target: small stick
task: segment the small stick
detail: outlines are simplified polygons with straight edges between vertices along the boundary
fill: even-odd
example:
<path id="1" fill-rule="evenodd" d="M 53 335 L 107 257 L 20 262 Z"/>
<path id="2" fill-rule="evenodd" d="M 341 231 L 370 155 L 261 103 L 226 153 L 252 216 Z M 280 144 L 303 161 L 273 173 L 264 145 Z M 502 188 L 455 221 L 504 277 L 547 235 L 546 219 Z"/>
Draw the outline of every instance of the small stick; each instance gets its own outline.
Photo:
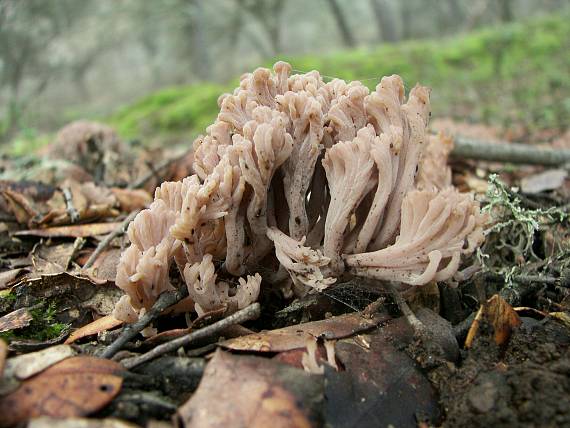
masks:
<path id="1" fill-rule="evenodd" d="M 455 145 L 450 155 L 455 158 L 466 158 L 470 159 L 523 164 L 553 166 L 559 166 L 570 162 L 570 150 L 550 150 L 537 148 L 531 145 L 516 143 L 493 143 L 456 136 L 455 139 Z"/>
<path id="2" fill-rule="evenodd" d="M 213 336 L 228 327 L 233 325 L 242 323 L 246 321 L 258 318 L 260 314 L 260 307 L 259 303 L 255 303 L 215 323 L 184 336 L 158 346 L 146 353 L 136 357 L 130 358 L 120 362 L 126 369 L 131 369 L 166 353 L 174 351 L 181 347 L 188 345 L 198 340 Z"/>
<path id="3" fill-rule="evenodd" d="M 410 308 L 407 303 L 396 288 L 391 282 L 387 282 L 387 288 L 392 296 L 396 304 L 414 331 L 415 334 L 421 337 L 426 337 L 427 329 L 424 325 L 416 316 Z"/>
<path id="4" fill-rule="evenodd" d="M 66 210 L 70 218 L 70 222 L 73 224 L 79 222 L 80 216 L 77 210 L 73 204 L 73 197 L 71 191 L 67 186 L 61 189 L 63 194 L 66 205 Z"/>
<path id="5" fill-rule="evenodd" d="M 72 251 L 67 260 L 64 267 L 67 270 L 71 264 L 73 260 L 77 255 L 78 252 L 82 249 L 86 242 L 86 239 L 82 237 L 77 237 L 74 242 L 73 244 Z"/>
<path id="6" fill-rule="evenodd" d="M 130 213 L 117 229 L 108 234 L 98 245 L 95 250 L 83 266 L 84 269 L 90 268 L 94 263 L 98 257 L 106 248 L 110 243 L 113 239 L 125 233 L 127 227 L 130 223 L 135 217 L 139 212 L 138 210 Z"/>
<path id="7" fill-rule="evenodd" d="M 171 292 L 162 293 L 149 311 L 139 318 L 139 320 L 124 327 L 121 333 L 101 354 L 101 358 L 111 358 L 127 343 L 131 340 L 154 320 L 160 316 L 165 309 L 177 303 L 188 295 L 187 287 L 181 287 L 179 290 Z"/>

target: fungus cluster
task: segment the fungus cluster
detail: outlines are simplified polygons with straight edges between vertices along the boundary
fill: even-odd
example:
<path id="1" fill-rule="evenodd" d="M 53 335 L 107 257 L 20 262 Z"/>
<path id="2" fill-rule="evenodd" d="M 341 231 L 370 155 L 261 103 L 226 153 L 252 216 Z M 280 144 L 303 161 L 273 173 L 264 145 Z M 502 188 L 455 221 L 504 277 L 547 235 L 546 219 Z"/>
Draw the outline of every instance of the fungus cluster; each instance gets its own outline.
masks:
<path id="1" fill-rule="evenodd" d="M 229 314 L 257 300 L 262 283 L 276 285 L 287 296 L 328 288 L 340 277 L 351 275 L 394 281 L 411 286 L 452 279 L 463 255 L 471 254 L 482 241 L 483 217 L 471 195 L 458 192 L 451 184 L 451 175 L 446 163 L 450 146 L 444 139 L 428 135 L 429 89 L 418 85 L 405 98 L 403 81 L 398 75 L 384 77 L 373 92 L 357 81 L 347 83 L 337 78 L 325 84 L 318 72 L 292 75 L 289 63 L 277 62 L 272 71 L 262 68 L 242 76 L 239 88 L 219 98 L 220 113 L 205 135 L 194 142 L 194 174 L 180 182 L 165 182 L 156 190 L 154 202 L 132 222 L 127 233 L 132 245 L 122 254 L 115 283 L 127 293 L 115 308 L 115 316 L 130 323 L 153 305 L 160 293 L 174 288 L 170 275 L 178 271 L 199 314 L 224 308 Z"/>

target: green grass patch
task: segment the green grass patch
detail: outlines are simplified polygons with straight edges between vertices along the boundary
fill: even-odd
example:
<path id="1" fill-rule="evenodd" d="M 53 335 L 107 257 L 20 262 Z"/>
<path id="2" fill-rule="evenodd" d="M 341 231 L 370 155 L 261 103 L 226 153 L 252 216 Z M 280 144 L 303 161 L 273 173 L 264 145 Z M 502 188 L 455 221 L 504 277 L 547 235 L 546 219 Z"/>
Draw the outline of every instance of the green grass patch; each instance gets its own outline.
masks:
<path id="1" fill-rule="evenodd" d="M 290 62 L 295 70 L 319 70 L 323 76 L 362 81 L 372 89 L 383 75 L 400 74 L 409 88 L 419 82 L 432 88 L 432 110 L 436 117 L 446 116 L 503 126 L 524 126 L 531 132 L 546 128 L 567 128 L 570 115 L 570 54 L 570 14 L 559 15 L 485 29 L 477 32 L 442 40 L 415 41 L 382 45 L 376 48 L 341 51 L 327 55 L 278 58 Z M 111 118 L 111 122 L 123 137 L 148 139 L 154 136 L 184 135 L 188 138 L 205 131 L 206 126 L 214 120 L 218 111 L 217 98 L 221 93 L 233 90 L 234 85 L 199 84 L 161 90 L 120 111 Z"/>

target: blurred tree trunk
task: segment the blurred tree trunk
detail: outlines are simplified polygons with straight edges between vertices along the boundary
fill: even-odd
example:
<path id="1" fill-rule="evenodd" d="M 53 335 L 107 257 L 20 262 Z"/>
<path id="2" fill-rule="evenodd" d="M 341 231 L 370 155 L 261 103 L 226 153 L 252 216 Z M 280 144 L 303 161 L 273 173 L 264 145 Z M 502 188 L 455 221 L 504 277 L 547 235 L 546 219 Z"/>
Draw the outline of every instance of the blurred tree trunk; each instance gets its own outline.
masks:
<path id="1" fill-rule="evenodd" d="M 328 0 L 329 5 L 332 13 L 337 24 L 343 40 L 343 43 L 348 47 L 355 47 L 355 39 L 352 32 L 338 3 L 337 0 Z"/>
<path id="2" fill-rule="evenodd" d="M 370 0 L 371 7 L 376 18 L 379 40 L 386 42 L 395 42 L 398 38 L 394 22 L 393 12 L 390 3 L 386 0 Z"/>
<path id="3" fill-rule="evenodd" d="M 412 23 L 413 9 L 412 2 L 409 0 L 400 2 L 401 11 L 402 33 L 402 39 L 406 40 L 411 38 L 413 36 L 412 27 Z"/>
<path id="4" fill-rule="evenodd" d="M 247 11 L 249 15 L 255 19 L 262 28 L 267 37 L 270 52 L 269 55 L 276 55 L 282 52 L 281 31 L 281 19 L 286 1 L 280 0 L 237 0 L 239 8 Z M 263 49 L 262 44 L 248 33 L 250 40 L 261 54 L 268 57 L 267 50 Z M 246 25 L 246 33 L 248 28 Z"/>
<path id="5" fill-rule="evenodd" d="M 512 22 L 514 18 L 512 1 L 510 0 L 499 0 L 499 6 L 500 18 L 502 22 Z"/>
<path id="6" fill-rule="evenodd" d="M 210 57 L 205 34 L 205 20 L 203 7 L 204 3 L 200 0 L 185 0 L 187 7 L 187 12 L 188 18 L 184 27 L 184 31 L 187 35 L 187 41 L 189 45 L 191 65 L 193 73 L 201 80 L 207 79 L 210 75 Z"/>

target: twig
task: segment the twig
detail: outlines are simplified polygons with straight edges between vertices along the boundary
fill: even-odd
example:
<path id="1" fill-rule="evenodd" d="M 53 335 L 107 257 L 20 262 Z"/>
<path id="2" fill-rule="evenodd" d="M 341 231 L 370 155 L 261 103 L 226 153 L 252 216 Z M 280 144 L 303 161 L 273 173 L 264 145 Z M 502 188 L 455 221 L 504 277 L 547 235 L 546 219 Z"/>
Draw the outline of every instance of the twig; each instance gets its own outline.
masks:
<path id="1" fill-rule="evenodd" d="M 73 260 L 77 255 L 80 250 L 82 249 L 86 242 L 86 239 L 83 237 L 77 237 L 74 242 L 73 245 L 71 254 L 69 256 L 66 261 L 64 268 L 67 270 L 71 264 Z"/>
<path id="2" fill-rule="evenodd" d="M 160 179 L 159 173 L 170 166 L 174 163 L 177 162 L 187 156 L 191 151 L 185 151 L 184 153 L 178 156 L 164 161 L 155 168 L 150 167 L 150 171 L 138 180 L 127 187 L 133 189 L 138 189 L 143 187 L 151 178 L 156 177 Z"/>
<path id="3" fill-rule="evenodd" d="M 570 162 L 570 150 L 556 150 L 540 149 L 530 145 L 515 143 L 491 143 L 484 141 L 464 138 L 466 137 L 456 136 L 454 148 L 450 155 L 455 158 L 467 158 L 471 159 L 522 164 L 553 166 L 563 165 Z"/>
<path id="4" fill-rule="evenodd" d="M 130 369 L 153 359 L 166 353 L 174 351 L 181 347 L 188 345 L 198 340 L 210 337 L 230 326 L 242 323 L 249 320 L 256 319 L 260 314 L 260 307 L 259 303 L 255 303 L 215 323 L 184 336 L 158 346 L 150 351 L 139 356 L 121 361 L 121 363 L 125 368 Z"/>
<path id="5" fill-rule="evenodd" d="M 412 328 L 415 334 L 421 337 L 426 337 L 427 333 L 427 329 L 424 325 L 416 316 L 410 308 L 400 293 L 391 282 L 387 282 L 386 286 L 395 302 L 398 307 Z"/>
<path id="6" fill-rule="evenodd" d="M 94 251 L 86 262 L 83 266 L 84 269 L 90 268 L 94 263 L 98 257 L 106 248 L 110 243 L 113 239 L 125 233 L 126 228 L 139 212 L 138 210 L 137 210 L 130 213 L 117 229 L 108 234 L 98 245 Z"/>
<path id="7" fill-rule="evenodd" d="M 154 320 L 160 316 L 165 309 L 177 303 L 187 296 L 188 296 L 188 291 L 186 287 L 182 287 L 176 291 L 162 293 L 149 311 L 139 318 L 137 322 L 127 325 L 120 334 L 101 354 L 101 358 L 111 358 L 127 343 L 131 340 Z"/>
<path id="8" fill-rule="evenodd" d="M 66 210 L 70 218 L 70 222 L 73 224 L 79 222 L 80 216 L 77 210 L 73 204 L 73 197 L 71 192 L 68 187 L 64 187 L 60 190 L 62 190 L 63 195 L 66 205 Z"/>

